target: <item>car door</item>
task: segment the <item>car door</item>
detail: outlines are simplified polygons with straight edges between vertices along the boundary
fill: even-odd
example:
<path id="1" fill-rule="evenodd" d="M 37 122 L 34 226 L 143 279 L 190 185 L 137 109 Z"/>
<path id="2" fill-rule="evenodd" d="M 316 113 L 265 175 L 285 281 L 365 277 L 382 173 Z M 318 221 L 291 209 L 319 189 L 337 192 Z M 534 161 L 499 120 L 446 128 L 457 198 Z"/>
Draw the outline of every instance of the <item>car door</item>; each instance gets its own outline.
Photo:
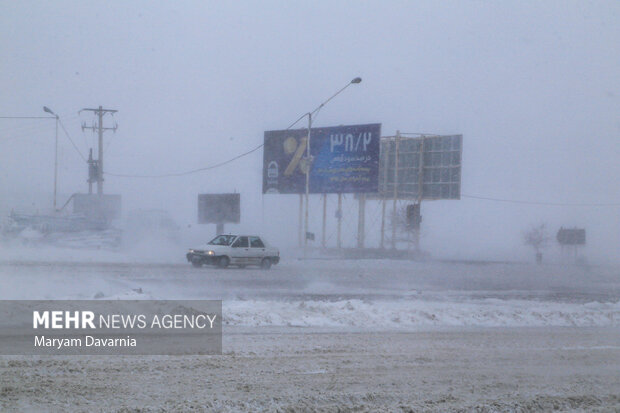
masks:
<path id="1" fill-rule="evenodd" d="M 249 237 L 250 247 L 250 260 L 252 264 L 260 264 L 262 260 L 266 254 L 266 246 L 260 238 L 256 236 Z"/>
<path id="2" fill-rule="evenodd" d="M 240 236 L 235 240 L 231 246 L 231 263 L 245 265 L 249 263 L 250 255 L 249 242 L 247 236 Z"/>

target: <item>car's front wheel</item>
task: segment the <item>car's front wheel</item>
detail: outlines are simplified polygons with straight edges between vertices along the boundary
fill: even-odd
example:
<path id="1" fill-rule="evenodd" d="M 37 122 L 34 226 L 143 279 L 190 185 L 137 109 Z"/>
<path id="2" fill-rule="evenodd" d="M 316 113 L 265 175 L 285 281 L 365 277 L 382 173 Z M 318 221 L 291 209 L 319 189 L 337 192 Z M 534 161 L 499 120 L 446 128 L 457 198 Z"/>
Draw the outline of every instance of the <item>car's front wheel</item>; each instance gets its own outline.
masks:
<path id="1" fill-rule="evenodd" d="M 203 262 L 199 260 L 195 260 L 191 262 L 193 267 L 197 268 L 201 268 L 203 266 Z"/>
<path id="2" fill-rule="evenodd" d="M 223 256 L 219 258 L 218 263 L 218 267 L 223 268 L 227 268 L 230 263 L 230 261 L 229 257 L 225 256 Z"/>
<path id="3" fill-rule="evenodd" d="M 270 258 L 264 258 L 261 262 L 261 268 L 267 270 L 271 268 L 272 263 Z"/>

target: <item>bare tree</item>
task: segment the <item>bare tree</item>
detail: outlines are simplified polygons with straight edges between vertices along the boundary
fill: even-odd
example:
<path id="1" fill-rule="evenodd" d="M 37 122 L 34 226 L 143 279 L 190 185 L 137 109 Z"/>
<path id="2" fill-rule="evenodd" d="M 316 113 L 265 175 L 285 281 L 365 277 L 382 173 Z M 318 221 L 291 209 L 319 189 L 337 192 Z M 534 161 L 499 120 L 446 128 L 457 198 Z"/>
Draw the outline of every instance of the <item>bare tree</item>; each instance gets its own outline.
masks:
<path id="1" fill-rule="evenodd" d="M 546 224 L 540 224 L 540 225 L 532 227 L 523 234 L 525 244 L 533 247 L 535 251 L 536 255 L 536 262 L 541 265 L 542 262 L 542 250 L 546 245 L 550 239 L 547 235 L 546 230 Z"/>

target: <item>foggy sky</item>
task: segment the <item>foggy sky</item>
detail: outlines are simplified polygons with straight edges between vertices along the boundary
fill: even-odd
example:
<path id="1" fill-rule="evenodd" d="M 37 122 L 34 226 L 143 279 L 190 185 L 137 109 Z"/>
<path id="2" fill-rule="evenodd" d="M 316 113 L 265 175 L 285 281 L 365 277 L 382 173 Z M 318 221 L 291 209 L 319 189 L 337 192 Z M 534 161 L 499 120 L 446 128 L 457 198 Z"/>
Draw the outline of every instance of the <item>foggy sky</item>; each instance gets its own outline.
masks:
<path id="1" fill-rule="evenodd" d="M 162 174 L 209 166 L 262 144 L 264 130 L 283 129 L 357 76 L 363 77 L 321 110 L 314 126 L 380 122 L 384 136 L 400 131 L 463 135 L 462 194 L 484 197 L 557 203 L 620 203 L 620 4 L 614 1 L 472 2 L 341 1 L 283 2 L 181 2 L 172 5 L 149 2 L 5 2 L 0 3 L 0 85 L 0 116 L 43 116 L 44 104 L 58 113 L 83 155 L 95 144 L 95 135 L 80 130 L 80 123 L 93 124 L 93 114 L 78 110 L 101 105 L 120 111 L 105 120 L 106 126 L 120 125 L 116 134 L 105 134 L 105 171 L 123 174 Z M 519 234 L 530 225 L 546 222 L 553 236 L 561 225 L 586 227 L 588 234 L 588 257 L 616 261 L 620 244 L 620 207 L 543 206 L 494 202 L 463 197 L 460 201 L 423 202 L 423 244 L 435 254 L 477 257 L 528 257 Z M 139 208 L 168 208 L 180 223 L 196 226 L 196 194 L 235 191 L 242 193 L 242 224 L 237 229 L 267 233 L 279 243 L 297 239 L 297 196 L 261 196 L 262 150 L 219 169 L 185 177 L 154 179 L 105 178 L 105 192 L 123 194 L 124 211 Z M 0 120 L 0 212 L 5 216 L 11 208 L 50 208 L 53 179 L 54 120 Z M 87 169 L 60 129 L 59 204 L 74 192 L 86 192 Z M 357 219 L 356 203 L 349 198 L 348 241 L 352 246 Z M 368 206 L 369 244 L 377 235 L 376 206 Z M 319 233 L 321 202 L 315 197 L 312 230 Z M 332 217 L 336 198 L 329 200 Z"/>

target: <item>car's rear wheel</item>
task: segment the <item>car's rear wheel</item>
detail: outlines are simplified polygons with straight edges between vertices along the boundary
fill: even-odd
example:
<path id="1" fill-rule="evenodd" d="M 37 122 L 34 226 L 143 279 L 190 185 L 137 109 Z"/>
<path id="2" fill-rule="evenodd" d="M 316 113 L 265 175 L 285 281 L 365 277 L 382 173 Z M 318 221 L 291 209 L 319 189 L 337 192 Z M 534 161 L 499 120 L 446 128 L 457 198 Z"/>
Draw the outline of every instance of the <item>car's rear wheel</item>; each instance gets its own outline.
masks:
<path id="1" fill-rule="evenodd" d="M 270 258 L 264 258 L 261 262 L 261 268 L 267 270 L 271 268 L 272 263 Z"/>
<path id="2" fill-rule="evenodd" d="M 218 267 L 223 268 L 227 268 L 230 263 L 230 261 L 229 257 L 225 256 L 223 256 L 219 258 L 218 263 Z"/>

